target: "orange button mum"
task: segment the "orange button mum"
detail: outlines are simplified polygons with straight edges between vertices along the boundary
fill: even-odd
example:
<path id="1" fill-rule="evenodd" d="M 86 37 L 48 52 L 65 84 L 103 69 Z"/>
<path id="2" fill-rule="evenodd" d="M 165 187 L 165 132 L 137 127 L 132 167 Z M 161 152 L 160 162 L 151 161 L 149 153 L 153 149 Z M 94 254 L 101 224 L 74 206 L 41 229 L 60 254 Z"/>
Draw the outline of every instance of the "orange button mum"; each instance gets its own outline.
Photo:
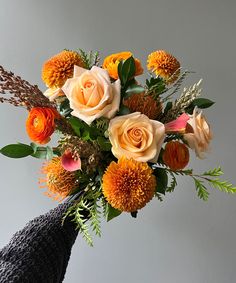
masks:
<path id="1" fill-rule="evenodd" d="M 45 144 L 50 141 L 50 137 L 53 133 L 55 129 L 55 119 L 57 119 L 60 117 L 58 112 L 55 109 L 49 108 L 36 107 L 31 109 L 28 116 L 26 123 L 26 130 L 31 140 L 40 144 Z"/>
<path id="2" fill-rule="evenodd" d="M 177 141 L 172 141 L 167 143 L 162 157 L 164 162 L 170 169 L 175 170 L 180 170 L 187 166 L 187 165 L 189 161 L 189 151 L 186 145 Z"/>
<path id="3" fill-rule="evenodd" d="M 81 57 L 77 52 L 65 50 L 57 54 L 44 63 L 42 70 L 42 79 L 49 88 L 61 88 L 64 84 L 67 79 L 73 77 L 74 65 L 76 65 L 84 68 L 84 64 Z"/>
<path id="4" fill-rule="evenodd" d="M 158 76 L 162 77 L 168 83 L 172 83 L 178 79 L 180 72 L 180 64 L 179 62 L 174 56 L 163 50 L 159 50 L 152 53 L 148 56 L 147 64 L 147 68 L 153 72 Z"/>
<path id="5" fill-rule="evenodd" d="M 111 206 L 121 211 L 132 212 L 136 211 L 144 206 L 153 198 L 156 187 L 156 179 L 154 175 L 152 175 L 152 170 L 147 163 L 140 162 L 122 157 L 118 162 L 111 162 L 103 176 L 103 182 L 102 186 L 104 195 Z"/>
<path id="6" fill-rule="evenodd" d="M 125 60 L 129 58 L 134 55 L 131 52 L 127 51 L 123 52 L 117 53 L 116 54 L 112 54 L 106 57 L 103 63 L 103 68 L 107 70 L 111 78 L 112 77 L 113 79 L 117 79 L 119 78 L 118 73 L 118 66 L 120 61 Z M 136 70 L 135 72 L 135 76 L 141 75 L 143 73 L 143 69 L 139 60 L 135 58 L 135 66 Z"/>

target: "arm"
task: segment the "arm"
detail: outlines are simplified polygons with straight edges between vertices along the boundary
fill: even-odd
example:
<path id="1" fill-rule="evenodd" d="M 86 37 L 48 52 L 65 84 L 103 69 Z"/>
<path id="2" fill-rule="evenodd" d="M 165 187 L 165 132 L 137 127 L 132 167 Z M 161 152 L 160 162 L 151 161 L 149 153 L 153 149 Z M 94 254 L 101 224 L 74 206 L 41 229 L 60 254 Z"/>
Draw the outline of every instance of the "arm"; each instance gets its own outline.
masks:
<path id="1" fill-rule="evenodd" d="M 66 202 L 59 205 L 47 213 L 36 218 L 31 221 L 21 230 L 16 233 L 8 244 L 0 252 L 0 283 L 59 283 L 63 280 L 70 256 L 72 247 L 76 239 L 78 233 L 75 229 L 74 225 L 70 220 L 66 219 L 62 227 L 62 219 L 63 215 L 71 204 L 70 202 Z"/>

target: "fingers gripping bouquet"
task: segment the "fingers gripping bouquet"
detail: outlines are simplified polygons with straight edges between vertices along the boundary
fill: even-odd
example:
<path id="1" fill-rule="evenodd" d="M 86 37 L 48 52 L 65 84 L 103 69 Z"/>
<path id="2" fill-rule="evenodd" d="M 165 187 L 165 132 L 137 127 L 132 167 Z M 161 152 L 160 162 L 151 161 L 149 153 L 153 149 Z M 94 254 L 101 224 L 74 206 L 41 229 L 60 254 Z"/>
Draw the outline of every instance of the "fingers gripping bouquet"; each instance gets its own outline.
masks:
<path id="1" fill-rule="evenodd" d="M 71 216 L 89 244 L 92 244 L 90 229 L 100 236 L 100 216 L 102 212 L 108 221 L 124 212 L 131 213 L 132 217 L 137 217 L 137 212 L 156 196 L 161 202 L 166 193 L 173 192 L 177 184 L 177 176 L 182 175 L 192 178 L 198 195 L 203 200 L 209 199 L 207 185 L 229 193 L 236 193 L 236 189 L 229 182 L 218 179 L 223 173 L 220 167 L 196 175 L 192 169 L 186 169 L 190 156 L 189 151 L 193 150 L 198 158 L 204 158 L 212 138 L 212 130 L 201 110 L 213 106 L 213 101 L 201 97 L 201 80 L 188 88 L 184 88 L 178 97 L 183 82 L 189 72 L 183 71 L 179 62 L 175 57 L 163 50 L 155 51 L 148 56 L 147 65 L 149 76 L 144 86 L 138 82 L 138 76 L 143 74 L 143 68 L 139 60 L 135 58 L 131 52 L 122 52 L 108 56 L 100 66 L 98 53 L 88 53 L 65 50 L 45 62 L 42 69 L 42 78 L 48 88 L 44 93 L 24 80 L 0 67 L 0 101 L 23 107 L 29 111 L 26 123 L 26 130 L 32 142 L 28 145 L 22 143 L 7 145 L 1 149 L 1 154 L 14 158 L 30 156 L 46 160 L 42 167 L 43 177 L 39 180 L 41 187 L 47 188 L 47 195 L 60 201 L 69 196 L 75 198 L 65 217 Z M 52 147 L 46 145 L 55 132 L 59 133 L 58 143 Z"/>

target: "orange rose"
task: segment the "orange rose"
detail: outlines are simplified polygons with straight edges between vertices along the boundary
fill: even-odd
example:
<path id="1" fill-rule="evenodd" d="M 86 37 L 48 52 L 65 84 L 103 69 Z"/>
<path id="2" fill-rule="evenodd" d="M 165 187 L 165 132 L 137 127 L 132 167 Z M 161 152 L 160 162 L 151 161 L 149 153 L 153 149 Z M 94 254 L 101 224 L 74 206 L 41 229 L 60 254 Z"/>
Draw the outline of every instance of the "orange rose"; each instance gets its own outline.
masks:
<path id="1" fill-rule="evenodd" d="M 45 144 L 49 142 L 50 141 L 50 137 L 53 133 L 55 129 L 55 119 L 59 118 L 59 114 L 56 110 L 51 108 L 46 108 L 36 107 L 31 109 L 28 116 L 26 123 L 26 130 L 31 140 L 40 144 Z"/>
<path id="2" fill-rule="evenodd" d="M 118 66 L 120 62 L 120 61 L 125 60 L 129 58 L 134 55 L 130 52 L 128 51 L 126 52 L 122 52 L 114 54 L 112 54 L 106 57 L 103 63 L 103 68 L 107 70 L 111 78 L 112 77 L 113 79 L 117 79 L 119 78 L 118 73 Z M 139 60 L 135 58 L 135 68 L 136 66 L 135 76 L 141 75 L 143 73 L 143 69 Z"/>
<path id="3" fill-rule="evenodd" d="M 181 143 L 177 141 L 172 141 L 167 143 L 162 157 L 165 164 L 172 170 L 180 170 L 187 166 L 187 165 L 189 161 L 189 151 L 185 144 Z"/>

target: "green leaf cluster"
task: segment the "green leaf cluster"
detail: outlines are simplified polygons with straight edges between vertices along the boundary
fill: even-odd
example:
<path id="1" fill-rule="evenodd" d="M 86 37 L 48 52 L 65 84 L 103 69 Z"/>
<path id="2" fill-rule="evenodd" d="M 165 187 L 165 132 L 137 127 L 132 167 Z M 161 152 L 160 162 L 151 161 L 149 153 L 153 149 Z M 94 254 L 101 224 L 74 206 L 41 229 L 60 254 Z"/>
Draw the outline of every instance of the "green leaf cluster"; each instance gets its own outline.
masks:
<path id="1" fill-rule="evenodd" d="M 123 60 L 119 62 L 118 67 L 118 75 L 121 82 L 122 87 L 125 88 L 130 80 L 134 78 L 136 68 L 135 65 L 135 61 L 133 57 L 132 56 L 127 59 L 123 61 Z"/>
<path id="2" fill-rule="evenodd" d="M 81 49 L 79 49 L 79 53 L 82 59 L 86 69 L 90 69 L 94 66 L 97 66 L 98 65 L 100 60 L 99 53 L 99 52 L 95 51 L 97 52 L 92 51 L 88 52 L 88 53 Z"/>

